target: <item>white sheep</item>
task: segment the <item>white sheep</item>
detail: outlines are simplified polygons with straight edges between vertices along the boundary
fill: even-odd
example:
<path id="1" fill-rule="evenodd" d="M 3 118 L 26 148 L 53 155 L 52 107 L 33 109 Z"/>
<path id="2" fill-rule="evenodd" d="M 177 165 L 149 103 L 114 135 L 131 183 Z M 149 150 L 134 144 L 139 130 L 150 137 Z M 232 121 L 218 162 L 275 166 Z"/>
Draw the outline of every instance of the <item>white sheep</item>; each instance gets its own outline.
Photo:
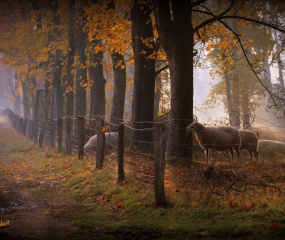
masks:
<path id="1" fill-rule="evenodd" d="M 259 155 L 263 157 L 271 157 L 278 156 L 285 157 L 285 143 L 279 141 L 267 140 L 259 140 L 258 143 L 257 150 Z"/>
<path id="2" fill-rule="evenodd" d="M 255 159 L 258 160 L 258 154 L 257 150 L 258 138 L 257 134 L 248 130 L 243 130 L 239 129 L 240 137 L 241 141 L 240 150 L 246 150 L 249 152 L 251 159 Z"/>
<path id="3" fill-rule="evenodd" d="M 211 149 L 212 151 L 212 162 L 213 160 L 213 151 L 226 151 L 228 150 L 231 154 L 233 160 L 234 153 L 232 149 L 235 149 L 238 159 L 239 163 L 240 154 L 239 150 L 240 146 L 240 135 L 238 129 L 228 126 L 207 127 L 202 124 L 198 122 L 192 122 L 185 130 L 189 132 L 194 132 L 197 140 L 200 146 L 205 149 L 207 162 L 208 164 L 208 150 Z"/>
<path id="4" fill-rule="evenodd" d="M 106 148 L 109 152 L 110 151 L 114 150 L 114 148 L 118 147 L 118 132 L 109 132 L 105 133 L 105 150 Z M 87 149 L 87 151 L 96 151 L 97 145 L 97 135 L 93 135 L 84 146 L 84 153 Z"/>

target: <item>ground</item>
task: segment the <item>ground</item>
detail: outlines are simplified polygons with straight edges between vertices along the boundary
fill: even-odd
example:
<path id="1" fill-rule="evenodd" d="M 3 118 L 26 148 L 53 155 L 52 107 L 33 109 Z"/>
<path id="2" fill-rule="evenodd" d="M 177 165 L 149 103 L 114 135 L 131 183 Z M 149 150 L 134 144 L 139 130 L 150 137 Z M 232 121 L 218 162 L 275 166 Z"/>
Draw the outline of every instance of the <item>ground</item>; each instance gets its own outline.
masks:
<path id="1" fill-rule="evenodd" d="M 44 239 L 66 239 L 68 233 L 74 229 L 66 220 L 62 212 L 67 208 L 72 208 L 72 201 L 68 195 L 59 189 L 55 189 L 51 187 L 45 188 L 46 193 L 45 197 L 37 196 L 36 192 L 37 188 L 33 182 L 26 183 L 25 185 L 20 185 L 3 178 L 1 178 L 0 206 L 1 210 L 1 217 L 2 221 L 10 220 L 9 226 L 0 228 L 0 239 L 35 239 L 39 240 Z"/>
<path id="2" fill-rule="evenodd" d="M 0 118 L 0 240 L 30 239 L 41 240 L 59 239 L 67 240 L 112 239 L 143 239 L 194 239 L 198 238 L 215 239 L 245 239 L 249 240 L 262 239 L 285 239 L 285 210 L 284 206 L 285 180 L 285 159 L 272 159 L 256 162 L 244 158 L 241 164 L 229 161 L 222 155 L 215 159 L 215 166 L 211 169 L 205 162 L 204 158 L 195 157 L 195 161 L 189 163 L 188 159 L 172 160 L 166 160 L 166 168 L 164 181 L 166 197 L 168 207 L 162 208 L 155 207 L 155 196 L 152 178 L 145 178 L 153 173 L 153 159 L 149 158 L 126 155 L 125 168 L 126 177 L 123 183 L 117 183 L 117 172 L 115 156 L 110 155 L 109 160 L 104 163 L 103 169 L 96 169 L 94 158 L 85 156 L 83 160 L 79 160 L 77 156 L 67 156 L 50 148 L 39 149 L 33 142 L 13 129 L 7 118 Z"/>
<path id="3" fill-rule="evenodd" d="M 94 201 L 94 196 L 82 193 L 90 180 L 82 181 L 86 176 L 94 180 L 90 174 L 90 163 L 78 162 L 75 156 L 75 161 L 79 164 L 78 166 L 67 157 L 63 155 L 55 156 L 47 151 L 39 149 L 29 140 L 15 131 L 7 119 L 0 117 L 0 240 L 29 240 L 33 239 L 38 240 L 47 240 L 56 239 L 61 240 L 70 239 L 74 240 L 81 239 L 154 239 L 160 236 L 160 232 L 152 229 L 142 227 L 123 227 L 118 228 L 109 225 L 120 212 L 121 206 L 107 206 L 100 204 L 106 201 L 108 204 L 110 199 L 99 193 L 98 197 Z M 63 171 L 56 172 L 59 163 L 61 164 Z M 68 186 L 64 184 L 64 180 L 71 182 Z M 77 192 L 77 186 L 82 190 Z M 63 172 L 67 175 L 62 177 Z M 100 184 L 96 181 L 95 185 Z M 79 171 L 83 169 L 83 173 Z M 77 176 L 73 179 L 73 175 Z"/>

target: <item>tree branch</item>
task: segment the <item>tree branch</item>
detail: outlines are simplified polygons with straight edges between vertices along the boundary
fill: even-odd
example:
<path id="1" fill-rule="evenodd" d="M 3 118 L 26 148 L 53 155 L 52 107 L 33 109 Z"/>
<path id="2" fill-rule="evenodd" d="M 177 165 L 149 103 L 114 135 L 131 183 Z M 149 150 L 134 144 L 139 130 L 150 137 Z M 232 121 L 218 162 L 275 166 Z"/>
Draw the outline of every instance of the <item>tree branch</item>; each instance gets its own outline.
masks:
<path id="1" fill-rule="evenodd" d="M 238 41 L 243 53 L 246 60 L 249 66 L 256 77 L 257 79 L 265 90 L 268 92 L 275 105 L 277 106 L 277 104 L 274 98 L 275 97 L 280 100 L 285 101 L 285 99 L 281 98 L 270 91 L 269 90 L 264 84 L 259 77 L 252 65 L 247 55 L 247 53 L 245 49 L 244 48 L 243 44 L 240 39 L 240 35 L 237 33 L 229 26 L 221 20 L 219 21 L 229 30 L 234 34 Z"/>
<path id="2" fill-rule="evenodd" d="M 192 8 L 197 6 L 207 1 L 208 0 L 199 0 L 191 4 L 191 6 Z"/>

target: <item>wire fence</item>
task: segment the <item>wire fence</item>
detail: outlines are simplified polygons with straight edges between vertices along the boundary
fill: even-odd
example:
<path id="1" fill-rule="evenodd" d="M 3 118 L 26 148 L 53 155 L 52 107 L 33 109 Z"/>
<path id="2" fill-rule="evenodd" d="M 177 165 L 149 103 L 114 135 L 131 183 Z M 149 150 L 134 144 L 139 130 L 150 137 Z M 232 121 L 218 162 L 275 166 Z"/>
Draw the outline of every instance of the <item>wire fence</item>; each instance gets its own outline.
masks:
<path id="1" fill-rule="evenodd" d="M 284 197 L 285 168 L 284 155 L 274 156 L 261 156 L 258 163 L 252 160 L 247 151 L 241 151 L 241 164 L 237 164 L 237 161 L 233 162 L 225 151 L 215 151 L 210 163 L 206 164 L 205 152 L 193 134 L 193 143 L 190 147 L 185 141 L 181 149 L 188 150 L 193 153 L 192 164 L 186 162 L 186 167 L 182 173 L 180 165 L 170 164 L 165 169 L 166 144 L 178 144 L 167 140 L 169 129 L 177 120 L 169 120 L 153 123 L 139 123 L 135 124 L 123 121 L 119 124 L 115 124 L 107 118 L 101 118 L 92 119 L 84 117 L 49 119 L 46 123 L 39 119 L 23 119 L 9 110 L 6 114 L 17 131 L 27 136 L 40 147 L 51 147 L 62 153 L 69 155 L 78 155 L 79 158 L 85 155 L 96 160 L 96 168 L 108 167 L 118 174 L 118 182 L 125 180 L 136 183 L 142 187 L 151 187 L 155 188 L 156 206 L 165 206 L 166 202 L 164 190 L 168 192 L 179 192 L 190 201 L 190 191 L 208 189 L 204 201 L 209 201 L 213 195 L 227 196 L 231 193 L 241 193 L 246 192 L 253 195 L 261 195 L 272 190 Z M 284 128 L 279 126 L 268 127 L 264 126 L 259 126 L 250 130 L 259 134 L 259 139 L 264 139 L 285 142 Z M 177 126 L 177 131 L 186 131 Z M 278 148 L 273 151 L 278 152 Z"/>

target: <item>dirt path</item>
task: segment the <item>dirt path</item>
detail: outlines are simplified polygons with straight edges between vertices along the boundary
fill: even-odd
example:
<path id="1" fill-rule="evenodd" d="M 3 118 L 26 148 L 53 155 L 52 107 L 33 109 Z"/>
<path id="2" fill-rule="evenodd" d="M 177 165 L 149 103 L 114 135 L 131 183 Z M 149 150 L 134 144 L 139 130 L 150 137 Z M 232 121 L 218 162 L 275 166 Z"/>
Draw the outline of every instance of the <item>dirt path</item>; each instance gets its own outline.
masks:
<path id="1" fill-rule="evenodd" d="M 76 202 L 69 192 L 54 184 L 44 183 L 40 183 L 35 180 L 24 180 L 16 181 L 12 174 L 7 176 L 5 166 L 13 164 L 13 160 L 10 156 L 12 151 L 16 151 L 8 149 L 10 139 L 6 137 L 15 134 L 16 141 L 23 141 L 23 139 L 18 140 L 16 134 L 7 121 L 6 121 L 1 118 L 0 121 L 0 180 L 0 239 L 35 239 L 39 240 L 58 239 L 67 239 L 71 232 L 76 229 L 68 221 L 65 213 L 75 208 Z M 3 223 L 9 226 L 1 226 L 1 221 Z"/>
<path id="2" fill-rule="evenodd" d="M 68 194 L 63 192 L 61 189 L 54 189 L 50 188 L 40 189 L 32 182 L 27 183 L 22 186 L 1 177 L 0 182 L 0 219 L 4 222 L 10 220 L 9 226 L 0 228 L 0 239 L 35 239 L 39 240 L 44 239 L 66 239 L 68 233 L 75 229 L 68 222 L 63 213 L 69 208 L 72 208 L 73 199 L 68 199 Z"/>

